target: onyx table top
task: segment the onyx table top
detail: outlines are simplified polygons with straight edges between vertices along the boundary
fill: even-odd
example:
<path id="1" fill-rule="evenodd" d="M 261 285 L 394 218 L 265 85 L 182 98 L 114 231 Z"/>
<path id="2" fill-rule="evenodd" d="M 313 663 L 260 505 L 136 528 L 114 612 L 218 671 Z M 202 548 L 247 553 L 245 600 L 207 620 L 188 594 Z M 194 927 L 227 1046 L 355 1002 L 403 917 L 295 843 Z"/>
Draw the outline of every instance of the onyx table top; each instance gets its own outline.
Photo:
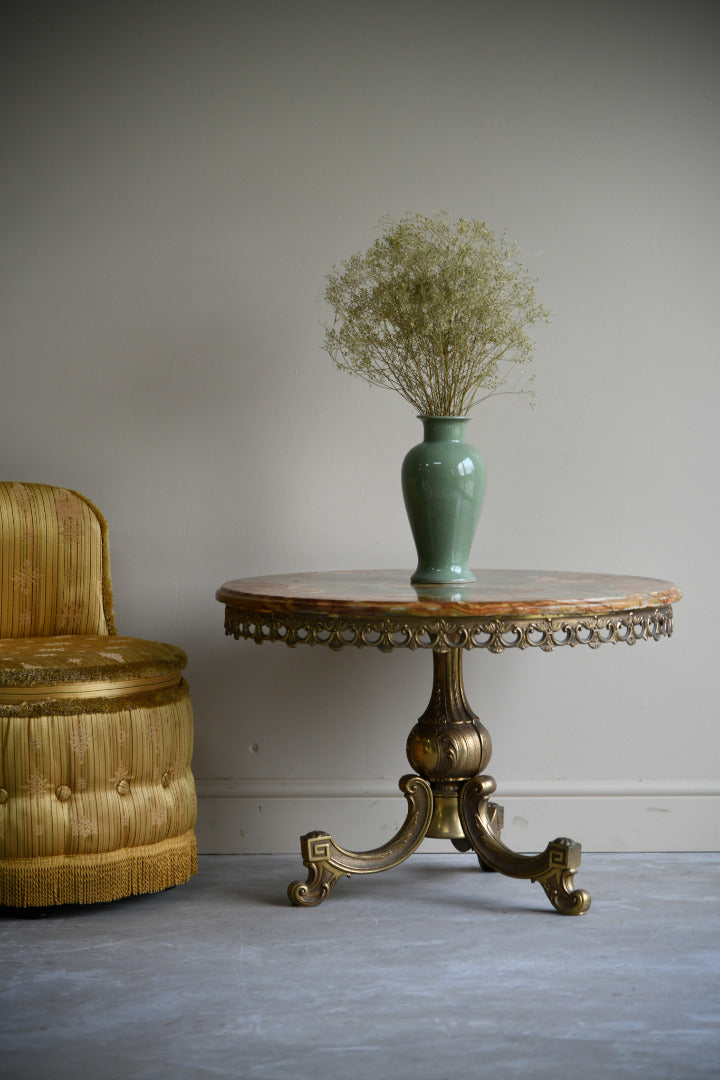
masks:
<path id="1" fill-rule="evenodd" d="M 378 570 L 287 573 L 228 581 L 217 590 L 216 599 L 235 610 L 253 612 L 267 610 L 277 614 L 329 615 L 335 617 L 395 616 L 413 618 L 553 618 L 558 616 L 609 615 L 618 612 L 667 607 L 681 598 L 681 591 L 671 582 L 645 577 L 564 571 L 481 569 L 473 571 L 477 580 L 472 584 L 422 586 L 410 584 L 411 570 Z"/>

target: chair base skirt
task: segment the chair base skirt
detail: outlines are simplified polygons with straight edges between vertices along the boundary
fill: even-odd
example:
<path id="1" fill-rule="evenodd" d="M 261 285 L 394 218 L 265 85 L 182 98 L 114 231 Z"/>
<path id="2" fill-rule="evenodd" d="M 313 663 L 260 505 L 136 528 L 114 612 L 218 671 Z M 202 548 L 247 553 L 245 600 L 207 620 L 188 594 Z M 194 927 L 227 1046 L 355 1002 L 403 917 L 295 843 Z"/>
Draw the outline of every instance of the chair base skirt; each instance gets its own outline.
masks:
<path id="1" fill-rule="evenodd" d="M 44 907 L 71 904 L 90 904 L 114 901 L 130 895 L 159 892 L 185 882 L 198 871 L 196 838 L 193 829 L 182 835 L 147 845 L 96 854 L 43 856 L 30 858 L 0 858 L 0 905 L 8 907 Z"/>

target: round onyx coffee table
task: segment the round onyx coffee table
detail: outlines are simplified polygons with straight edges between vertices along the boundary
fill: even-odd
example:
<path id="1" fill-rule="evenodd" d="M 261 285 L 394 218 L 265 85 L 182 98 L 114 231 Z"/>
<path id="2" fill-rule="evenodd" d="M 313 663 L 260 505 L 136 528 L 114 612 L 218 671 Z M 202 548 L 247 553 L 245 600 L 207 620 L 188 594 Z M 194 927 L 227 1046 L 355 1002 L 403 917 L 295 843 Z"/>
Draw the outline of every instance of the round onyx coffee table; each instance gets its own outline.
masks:
<path id="1" fill-rule="evenodd" d="M 475 851 L 482 868 L 540 883 L 558 913 L 582 915 L 590 905 L 589 893 L 572 885 L 580 861 L 581 845 L 566 838 L 553 839 L 539 855 L 516 854 L 501 841 L 502 808 L 490 800 L 497 783 L 483 773 L 491 758 L 490 736 L 468 704 L 463 686 L 462 661 L 464 651 L 479 648 L 496 654 L 508 649 L 538 648 L 549 653 L 558 647 L 657 640 L 672 633 L 672 605 L 682 593 L 670 582 L 636 577 L 553 572 L 475 570 L 477 581 L 470 585 L 412 586 L 409 571 L 372 571 L 287 574 L 226 582 L 215 595 L 225 606 L 225 633 L 263 643 L 323 645 L 335 650 L 349 646 L 378 648 L 386 653 L 399 648 L 431 650 L 435 674 L 428 708 L 408 735 L 407 756 L 415 772 L 399 781 L 408 804 L 407 818 L 397 834 L 381 848 L 356 854 L 340 848 L 326 832 L 313 832 L 301 837 L 302 859 L 309 872 L 306 882 L 293 882 L 287 891 L 293 904 L 311 906 L 325 899 L 341 876 L 378 872 L 400 864 L 428 837 L 449 839 L 459 851 Z"/>

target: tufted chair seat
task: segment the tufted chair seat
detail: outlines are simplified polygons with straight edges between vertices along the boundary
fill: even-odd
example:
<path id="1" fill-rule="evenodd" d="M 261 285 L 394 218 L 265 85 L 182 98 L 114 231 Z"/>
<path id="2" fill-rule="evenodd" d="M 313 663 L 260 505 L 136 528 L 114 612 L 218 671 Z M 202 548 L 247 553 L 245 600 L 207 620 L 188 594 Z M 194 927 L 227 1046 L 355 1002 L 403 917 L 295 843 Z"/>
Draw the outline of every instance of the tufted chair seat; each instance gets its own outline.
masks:
<path id="1" fill-rule="evenodd" d="M 112 697 L 145 692 L 180 685 L 182 670 L 188 661 L 185 653 L 177 647 L 140 639 L 106 635 L 65 635 L 59 636 L 21 638 L 3 642 L 3 652 L 0 670 L 0 704 L 12 704 L 41 700 L 62 700 L 69 697 L 74 698 Z"/>
<path id="2" fill-rule="evenodd" d="M 0 483 L 0 905 L 20 907 L 107 901 L 136 893 L 153 892 L 184 882 L 197 871 L 195 790 L 191 767 L 193 728 L 189 688 L 181 673 L 188 659 L 176 646 L 117 635 L 114 626 L 105 521 L 93 505 L 77 493 L 44 485 Z"/>

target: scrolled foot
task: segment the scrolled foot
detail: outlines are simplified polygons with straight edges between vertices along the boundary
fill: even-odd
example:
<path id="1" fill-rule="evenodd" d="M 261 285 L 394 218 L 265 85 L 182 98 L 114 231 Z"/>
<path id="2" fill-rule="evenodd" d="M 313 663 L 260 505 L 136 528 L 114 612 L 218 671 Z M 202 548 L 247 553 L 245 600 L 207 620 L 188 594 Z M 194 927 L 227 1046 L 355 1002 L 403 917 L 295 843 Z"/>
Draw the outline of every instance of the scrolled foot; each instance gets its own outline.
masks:
<path id="1" fill-rule="evenodd" d="M 554 908 L 562 915 L 581 915 L 587 912 L 591 903 L 590 893 L 583 889 L 572 889 L 572 874 L 564 873 L 557 879 L 549 880 L 532 879 L 539 881 Z"/>
<path id="2" fill-rule="evenodd" d="M 306 882 L 295 881 L 288 886 L 288 897 L 294 906 L 314 907 L 321 903 L 330 893 L 343 872 L 332 866 L 330 859 L 334 845 L 330 836 L 321 832 L 314 832 L 301 837 L 301 846 L 304 864 L 308 867 L 309 873 Z"/>
<path id="3" fill-rule="evenodd" d="M 548 856 L 550 864 L 547 870 L 531 878 L 542 886 L 550 902 L 561 915 L 582 915 L 590 908 L 591 896 L 585 889 L 573 889 L 573 878 L 580 864 L 581 845 L 566 838 L 558 838 L 549 844 L 544 854 Z"/>

